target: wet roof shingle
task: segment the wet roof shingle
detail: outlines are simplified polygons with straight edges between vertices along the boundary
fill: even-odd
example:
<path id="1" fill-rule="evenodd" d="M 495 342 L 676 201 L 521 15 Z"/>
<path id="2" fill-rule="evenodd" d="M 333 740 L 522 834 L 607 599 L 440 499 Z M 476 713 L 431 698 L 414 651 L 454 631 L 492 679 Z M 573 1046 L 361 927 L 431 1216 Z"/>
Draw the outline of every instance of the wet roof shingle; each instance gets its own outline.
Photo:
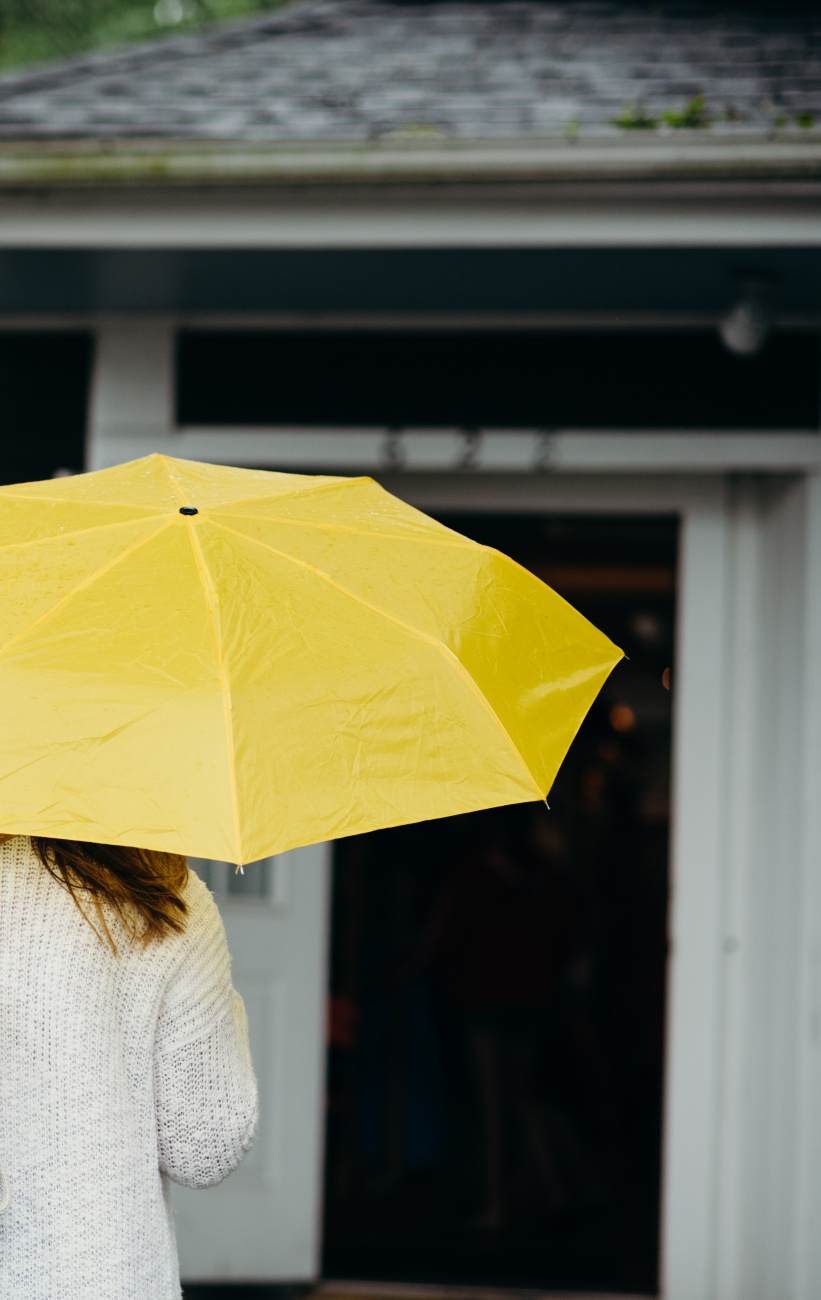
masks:
<path id="1" fill-rule="evenodd" d="M 821 123 L 821 8 L 723 9 L 701 3 L 649 4 L 558 0 L 443 0 L 433 3 L 380 0 L 301 0 L 273 14 L 0 77 L 0 138 L 167 138 L 208 140 L 287 141 L 325 140 L 364 141 L 394 136 L 440 136 L 467 139 L 550 137 L 577 130 L 584 135 L 616 135 L 615 121 L 630 103 L 654 119 L 703 95 L 710 133 L 750 135 L 772 128 L 801 131 Z"/>

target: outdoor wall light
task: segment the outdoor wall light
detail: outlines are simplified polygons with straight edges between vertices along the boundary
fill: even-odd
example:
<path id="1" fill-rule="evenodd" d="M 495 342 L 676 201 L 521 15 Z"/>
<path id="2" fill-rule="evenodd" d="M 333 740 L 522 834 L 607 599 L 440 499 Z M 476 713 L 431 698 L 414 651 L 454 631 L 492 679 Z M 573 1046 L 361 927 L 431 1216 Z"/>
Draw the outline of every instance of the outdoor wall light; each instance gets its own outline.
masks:
<path id="1" fill-rule="evenodd" d="M 761 273 L 739 275 L 738 280 L 742 290 L 741 296 L 726 315 L 719 320 L 718 329 L 722 342 L 729 351 L 739 356 L 752 357 L 760 352 L 767 340 L 772 329 L 772 315 L 767 300 L 767 293 L 777 279 L 773 274 Z"/>

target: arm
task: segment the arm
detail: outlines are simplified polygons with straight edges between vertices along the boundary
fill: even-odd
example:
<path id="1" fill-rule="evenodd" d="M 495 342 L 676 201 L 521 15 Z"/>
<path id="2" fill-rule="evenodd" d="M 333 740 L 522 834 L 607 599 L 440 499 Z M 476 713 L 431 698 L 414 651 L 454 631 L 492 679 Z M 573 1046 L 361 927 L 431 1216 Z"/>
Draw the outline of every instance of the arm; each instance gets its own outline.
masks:
<path id="1" fill-rule="evenodd" d="M 224 929 L 215 904 L 202 882 L 192 876 L 188 893 L 189 919 L 180 955 L 163 1000 L 155 1040 L 154 1063 L 155 1102 L 160 1170 L 175 1181 L 191 1187 L 208 1187 L 220 1182 L 239 1164 L 253 1142 L 258 1116 L 258 1096 L 249 1049 L 247 1022 L 242 1000 L 231 985 L 230 963 Z"/>

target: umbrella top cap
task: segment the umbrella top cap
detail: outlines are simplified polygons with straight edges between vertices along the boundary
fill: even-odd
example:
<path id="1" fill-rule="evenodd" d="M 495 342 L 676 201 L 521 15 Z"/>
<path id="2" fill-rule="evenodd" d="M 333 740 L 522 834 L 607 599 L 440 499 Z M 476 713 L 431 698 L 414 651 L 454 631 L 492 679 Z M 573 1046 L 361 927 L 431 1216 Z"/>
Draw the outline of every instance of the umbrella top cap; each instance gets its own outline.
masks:
<path id="1" fill-rule="evenodd" d="M 198 510 L 196 507 L 184 506 L 179 508 L 179 514 L 186 516 L 193 516 L 198 514 Z"/>

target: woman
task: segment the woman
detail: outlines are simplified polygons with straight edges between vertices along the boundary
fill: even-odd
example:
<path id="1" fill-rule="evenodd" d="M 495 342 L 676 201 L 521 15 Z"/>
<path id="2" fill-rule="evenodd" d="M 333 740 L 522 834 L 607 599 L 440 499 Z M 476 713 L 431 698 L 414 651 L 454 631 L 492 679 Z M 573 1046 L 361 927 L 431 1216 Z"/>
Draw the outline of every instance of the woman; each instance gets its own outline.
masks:
<path id="1" fill-rule="evenodd" d="M 179 856 L 136 849 L 67 841 L 3 836 L 0 850 L 0 1209 L 0 1297 L 11 1300 L 179 1300 L 180 1285 L 167 1179 L 197 1188 L 217 1184 L 239 1164 L 252 1143 L 257 1120 L 257 1091 L 250 1058 L 244 1006 L 232 986 L 224 928 L 210 893 Z"/>

